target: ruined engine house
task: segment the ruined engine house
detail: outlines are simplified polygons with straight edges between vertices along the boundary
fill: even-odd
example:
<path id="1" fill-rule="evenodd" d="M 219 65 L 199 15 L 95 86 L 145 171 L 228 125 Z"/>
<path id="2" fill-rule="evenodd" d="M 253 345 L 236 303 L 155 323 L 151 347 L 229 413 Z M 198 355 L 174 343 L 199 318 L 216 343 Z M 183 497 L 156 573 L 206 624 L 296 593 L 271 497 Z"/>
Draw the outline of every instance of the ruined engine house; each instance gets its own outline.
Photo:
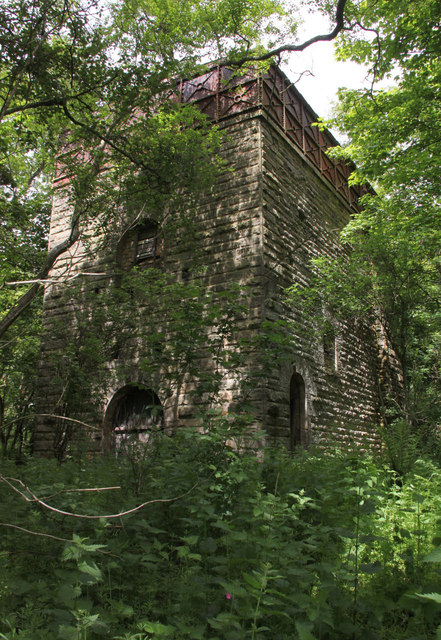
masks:
<path id="1" fill-rule="evenodd" d="M 341 245 L 339 233 L 358 209 L 362 188 L 348 185 L 348 178 L 353 168 L 343 161 L 334 161 L 325 152 L 338 144 L 330 133 L 315 126 L 318 117 L 280 69 L 273 67 L 264 75 L 251 72 L 239 77 L 225 67 L 214 67 L 201 76 L 179 83 L 179 101 L 196 103 L 201 112 L 226 131 L 225 143 L 221 152 L 226 168 L 210 191 L 200 197 L 193 213 L 199 253 L 204 269 L 193 275 L 179 247 L 168 244 L 167 233 L 147 211 L 137 226 L 119 240 L 111 257 L 86 258 L 80 243 L 59 259 L 53 270 L 53 281 L 45 288 L 43 342 L 40 372 L 42 390 L 37 402 L 39 417 L 34 444 L 35 453 L 46 454 L 58 446 L 66 427 L 62 424 L 64 382 L 61 378 L 57 357 L 64 344 L 58 327 L 71 325 L 72 307 L 63 300 L 61 279 L 69 268 L 98 273 L 115 265 L 127 273 L 131 264 L 145 269 L 158 268 L 178 281 L 197 281 L 211 290 L 238 284 L 250 292 L 246 300 L 247 309 L 236 329 L 238 337 L 258 334 L 267 323 L 283 321 L 292 347 L 263 374 L 251 396 L 256 423 L 262 426 L 271 441 L 280 442 L 291 448 L 336 438 L 354 445 L 376 442 L 375 426 L 378 422 L 378 345 L 375 330 L 367 324 L 329 322 L 332 330 L 321 334 L 311 332 L 311 321 L 302 309 L 283 304 L 283 291 L 292 285 L 307 286 L 312 276 L 310 259 L 342 257 L 348 249 Z M 192 375 L 187 375 L 165 392 L 160 372 L 138 367 L 136 351 L 122 348 L 110 350 L 107 381 L 94 380 L 94 414 L 78 395 L 76 419 L 91 426 L 92 447 L 99 450 L 105 442 L 117 442 L 130 434 L 147 441 L 152 425 L 170 431 L 195 421 Z M 50 230 L 50 247 L 64 238 L 70 213 L 65 202 L 55 197 Z M 226 372 L 220 384 L 221 411 L 227 413 L 237 402 L 238 386 Z M 256 353 L 250 351 L 247 369 L 260 368 Z M 209 360 L 201 357 L 197 370 L 211 366 Z M 98 276 L 93 284 L 97 291 L 103 286 Z"/>

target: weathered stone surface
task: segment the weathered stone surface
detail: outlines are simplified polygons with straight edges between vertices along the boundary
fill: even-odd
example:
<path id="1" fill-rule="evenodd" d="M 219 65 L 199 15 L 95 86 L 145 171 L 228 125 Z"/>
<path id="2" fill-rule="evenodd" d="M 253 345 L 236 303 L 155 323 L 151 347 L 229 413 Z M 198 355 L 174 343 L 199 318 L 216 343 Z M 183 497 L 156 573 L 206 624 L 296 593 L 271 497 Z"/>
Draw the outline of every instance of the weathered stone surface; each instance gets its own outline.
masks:
<path id="1" fill-rule="evenodd" d="M 199 281 L 210 290 L 223 291 L 236 282 L 245 288 L 244 298 L 247 308 L 229 339 L 228 347 L 233 353 L 246 340 L 253 340 L 261 332 L 263 323 L 280 320 L 289 321 L 289 345 L 286 349 L 286 358 L 276 358 L 272 366 L 261 370 L 261 353 L 251 351 L 236 371 L 220 371 L 221 380 L 219 407 L 226 412 L 237 403 L 240 377 L 247 371 L 260 374 L 249 392 L 256 411 L 256 421 L 264 427 L 270 438 L 290 446 L 338 440 L 352 446 L 371 446 L 377 442 L 375 427 L 378 421 L 377 370 L 377 337 L 370 326 L 335 326 L 335 343 L 327 344 L 313 331 L 312 319 L 301 310 L 287 306 L 282 300 L 283 289 L 294 284 L 307 287 L 311 277 L 310 259 L 321 256 L 335 257 L 346 255 L 338 236 L 350 215 L 347 203 L 289 139 L 264 110 L 254 109 L 225 119 L 222 124 L 228 135 L 222 151 L 227 168 L 210 191 L 200 197 L 192 213 L 197 231 L 197 245 L 203 269 L 192 272 L 192 252 L 177 241 L 170 242 L 165 226 L 160 266 L 179 281 Z M 106 421 L 106 409 L 115 393 L 129 384 L 139 384 L 155 390 L 163 406 L 165 426 L 170 432 L 184 424 L 193 424 L 199 407 L 211 401 L 206 393 L 198 399 L 191 394 L 197 386 L 197 376 L 189 374 L 166 388 L 160 375 L 148 376 L 139 365 L 140 347 L 135 337 L 125 342 L 123 351 L 109 358 L 104 378 L 93 380 L 93 407 L 90 394 L 79 395 L 74 418 L 90 425 L 89 429 L 46 416 L 65 413 L 63 343 L 79 329 L 78 310 L 62 296 L 66 280 L 85 270 L 108 274 L 86 282 L 88 290 L 98 298 L 113 277 L 117 264 L 123 267 L 133 253 L 133 240 L 129 239 L 112 261 L 108 254 L 101 258 L 80 242 L 58 261 L 51 276 L 54 282 L 46 288 L 40 375 L 43 384 L 36 404 L 40 417 L 33 446 L 38 454 L 50 454 L 54 449 L 54 440 L 71 437 L 62 427 L 71 426 L 74 440 L 85 434 L 84 447 L 99 450 L 102 430 L 111 428 Z M 53 246 L 66 236 L 70 211 L 65 201 L 56 197 L 53 209 L 49 245 Z M 213 359 L 201 353 L 196 369 L 202 372 L 215 368 Z"/>
<path id="2" fill-rule="evenodd" d="M 295 309 L 284 309 L 278 302 L 283 288 L 297 283 L 305 287 L 311 279 L 310 259 L 321 256 L 337 257 L 345 254 L 339 240 L 339 232 L 349 219 L 347 206 L 325 181 L 319 179 L 316 170 L 304 160 L 294 146 L 266 118 L 261 118 L 263 161 L 263 217 L 264 223 L 263 260 L 268 292 L 265 307 L 265 318 L 274 320 L 281 316 L 291 322 L 293 342 L 297 345 L 292 363 L 268 379 L 266 390 L 268 407 L 276 404 L 279 408 L 278 417 L 267 416 L 266 424 L 267 431 L 277 439 L 289 440 L 289 384 L 294 368 L 305 380 L 306 413 L 304 443 L 316 443 L 329 440 L 333 434 L 350 442 L 353 446 L 361 441 L 376 442 L 375 426 L 378 420 L 377 381 L 377 347 L 372 329 L 368 326 L 356 328 L 347 324 L 336 328 L 335 371 L 326 371 L 324 360 L 323 347 L 318 338 L 308 338 L 308 330 L 312 329 L 310 319 Z"/>

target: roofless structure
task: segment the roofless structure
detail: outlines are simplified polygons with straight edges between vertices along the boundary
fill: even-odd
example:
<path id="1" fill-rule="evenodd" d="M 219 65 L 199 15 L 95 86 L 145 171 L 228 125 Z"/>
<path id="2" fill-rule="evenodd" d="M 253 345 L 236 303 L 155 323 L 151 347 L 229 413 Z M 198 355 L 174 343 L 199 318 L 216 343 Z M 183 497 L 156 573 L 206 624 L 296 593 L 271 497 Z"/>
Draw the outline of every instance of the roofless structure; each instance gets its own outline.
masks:
<path id="1" fill-rule="evenodd" d="M 45 293 L 43 346 L 40 373 L 43 386 L 36 405 L 41 416 L 35 435 L 34 450 L 44 455 L 59 450 L 86 432 L 92 448 L 111 448 L 129 437 L 147 441 L 152 430 L 159 428 L 172 435 L 175 430 L 195 423 L 199 406 L 212 401 L 207 395 L 194 396 L 198 376 L 215 366 L 213 359 L 202 353 L 197 365 L 172 384 L 152 345 L 149 336 L 142 340 L 134 338 L 110 345 L 105 371 L 90 373 L 94 410 L 88 393 L 77 393 L 74 415 L 65 403 L 69 367 L 61 355 L 81 324 L 75 319 L 85 303 L 68 301 L 64 294 L 66 275 L 86 271 L 103 274 L 87 280 L 87 288 L 98 297 L 118 275 L 157 268 L 179 283 L 198 282 L 209 291 L 223 291 L 240 284 L 247 307 L 224 347 L 237 352 L 245 339 L 258 344 L 264 328 L 274 322 L 284 327 L 286 342 L 281 341 L 275 361 L 264 369 L 259 349 L 249 349 L 243 371 L 262 371 L 247 388 L 256 423 L 264 428 L 269 441 L 277 441 L 291 448 L 338 439 L 354 445 L 376 442 L 375 426 L 378 422 L 378 346 L 375 332 L 366 324 L 339 323 L 329 315 L 325 332 L 314 331 L 314 320 L 302 309 L 284 304 L 283 291 L 294 284 L 305 288 L 312 278 L 311 258 L 335 258 L 347 254 L 338 234 L 358 208 L 363 189 L 347 185 L 352 166 L 330 159 L 325 150 L 338 144 L 331 134 L 313 125 L 319 118 L 284 74 L 274 66 L 265 74 L 246 73 L 240 77 L 227 68 L 216 66 L 197 78 L 180 82 L 176 100 L 192 103 L 227 132 L 221 153 L 226 168 L 210 191 L 201 196 L 191 212 L 196 232 L 193 248 L 204 268 L 193 272 L 189 253 L 169 231 L 169 226 L 153 212 L 144 211 L 138 225 L 116 240 L 111 254 L 90 253 L 80 242 L 57 261 Z M 236 407 L 243 389 L 237 382 L 241 372 L 224 369 L 216 402 L 224 414 Z M 71 212 L 62 198 L 54 198 L 49 245 L 65 237 Z M 148 303 L 138 309 L 139 326 L 148 326 Z M 151 330 L 164 338 L 167 329 L 158 321 Z M 89 425 L 90 429 L 62 420 L 67 415 Z M 113 322 L 109 313 L 107 328 Z"/>
<path id="2" fill-rule="evenodd" d="M 280 129 L 302 154 L 334 188 L 343 198 L 352 212 L 359 211 L 359 199 L 368 189 L 364 186 L 348 186 L 348 179 L 354 168 L 351 163 L 331 160 L 326 152 L 330 148 L 339 146 L 338 142 L 328 130 L 321 130 L 317 125 L 319 117 L 288 78 L 278 67 L 272 66 L 266 74 L 256 74 L 251 71 L 246 75 L 237 76 L 231 68 L 216 66 L 203 75 L 179 83 L 179 101 L 184 102 L 193 102 L 210 120 L 217 122 L 238 114 L 261 109 Z"/>

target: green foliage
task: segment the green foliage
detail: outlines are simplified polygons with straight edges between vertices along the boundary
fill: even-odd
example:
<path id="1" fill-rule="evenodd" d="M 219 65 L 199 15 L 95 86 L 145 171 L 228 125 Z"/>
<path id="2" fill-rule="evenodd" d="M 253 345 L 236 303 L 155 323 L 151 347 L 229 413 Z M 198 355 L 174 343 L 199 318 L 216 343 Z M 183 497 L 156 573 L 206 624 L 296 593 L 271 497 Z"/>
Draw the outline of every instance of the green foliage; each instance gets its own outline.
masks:
<path id="1" fill-rule="evenodd" d="M 416 461 L 404 480 L 376 460 L 351 454 L 300 454 L 291 458 L 281 450 L 267 450 L 264 457 L 240 453 L 225 443 L 242 437 L 239 422 L 218 418 L 209 431 L 182 429 L 172 438 L 162 434 L 143 461 L 141 488 L 128 458 L 63 463 L 62 467 L 52 461 L 33 461 L 20 468 L 4 462 L 1 486 L 1 545 L 0 632 L 5 639 L 73 638 L 156 639 L 164 638 L 223 639 L 267 638 L 312 639 L 433 637 L 439 618 L 439 520 L 441 473 L 438 467 L 424 460 Z"/>
<path id="2" fill-rule="evenodd" d="M 32 432 L 21 425 L 30 424 L 38 349 L 40 298 L 29 310 L 28 306 L 48 276 L 55 257 L 44 263 L 51 200 L 54 190 L 72 206 L 71 231 L 67 244 L 75 242 L 77 231 L 87 244 L 87 231 L 102 232 L 105 244 L 121 231 L 121 221 L 129 225 L 143 212 L 164 212 L 166 207 L 178 218 L 181 214 L 184 194 L 187 216 L 191 215 L 193 202 L 199 193 L 210 186 L 219 166 L 216 154 L 221 138 L 217 127 L 208 127 L 205 118 L 198 110 L 175 100 L 177 78 L 188 78 L 207 69 L 200 61 L 222 56 L 233 58 L 261 45 L 262 36 L 277 40 L 283 31 L 280 19 L 285 13 L 281 2 L 274 0 L 222 0 L 207 3 L 203 0 L 128 2 L 36 0 L 6 0 L 0 7 L 0 214 L 0 337 L 1 404 L 0 429 L 2 451 L 16 448 L 17 440 L 29 443 Z M 22 317 L 12 329 L 11 309 Z M 51 182 L 63 174 L 69 177 L 68 184 Z"/>
<path id="3" fill-rule="evenodd" d="M 364 210 L 354 217 L 344 232 L 344 238 L 354 249 L 346 269 L 340 264 L 320 265 L 320 272 L 324 279 L 324 296 L 337 300 L 343 309 L 361 318 L 370 309 L 382 326 L 403 374 L 403 395 L 394 397 L 394 411 L 408 422 L 411 429 L 433 446 L 440 421 L 440 339 L 441 331 L 439 307 L 440 290 L 439 269 L 440 223 L 439 208 L 440 188 L 439 184 L 440 154 L 438 130 L 440 121 L 439 4 L 436 0 L 425 0 L 416 4 L 402 0 L 371 2 L 356 1 L 346 3 L 346 18 L 353 26 L 342 33 L 337 44 L 338 56 L 367 65 L 372 85 L 368 88 L 356 91 L 342 90 L 335 122 L 349 137 L 349 145 L 344 149 L 335 150 L 335 154 L 351 158 L 358 166 L 351 179 L 357 182 L 370 180 L 378 193 L 364 197 Z"/>
<path id="4" fill-rule="evenodd" d="M 57 404 L 52 409 L 52 414 L 82 420 L 85 406 L 88 412 L 88 421 L 93 423 L 94 411 L 96 406 L 96 423 L 100 423 L 102 412 L 102 397 L 115 380 L 133 379 L 133 363 L 136 363 L 136 381 L 147 380 L 162 398 L 168 398 L 188 382 L 196 414 L 200 405 L 214 410 L 222 407 L 223 399 L 220 391 L 226 378 L 236 384 L 236 395 L 244 400 L 249 387 L 251 374 L 247 369 L 248 355 L 254 345 L 238 338 L 237 327 L 245 316 L 250 291 L 234 286 L 222 291 L 207 291 L 203 283 L 197 280 L 188 283 L 176 281 L 176 277 L 156 268 L 134 268 L 123 273 L 113 282 L 80 280 L 63 290 L 63 303 L 72 308 L 70 328 L 66 328 L 63 317 L 58 325 L 54 325 L 52 339 L 56 340 L 59 347 L 53 358 L 54 375 L 53 387 L 57 392 Z M 79 425 L 69 421 L 60 425 L 60 434 L 56 448 L 58 457 L 63 457 L 67 449 L 74 450 L 84 429 Z"/>
<path id="5" fill-rule="evenodd" d="M 372 82 L 368 88 L 355 91 L 341 90 L 334 123 L 349 137 L 349 144 L 332 152 L 334 156 L 352 160 L 358 165 L 350 179 L 354 183 L 371 182 L 376 190 L 362 198 L 363 210 L 352 218 L 341 236 L 348 249 L 346 257 L 332 261 L 322 258 L 314 261 L 315 277 L 308 291 L 290 291 L 290 296 L 318 318 L 325 300 L 331 314 L 342 322 L 356 322 L 361 326 L 366 320 L 376 327 L 383 350 L 379 378 L 382 395 L 382 419 L 389 429 L 384 432 L 386 443 L 399 442 L 399 432 L 410 431 L 413 441 L 430 449 L 439 448 L 439 427 L 441 420 L 440 389 L 440 339 L 441 333 L 439 259 L 441 232 L 439 209 L 439 164 L 440 154 L 438 133 L 440 120 L 439 3 L 435 0 L 412 3 L 403 0 L 370 2 L 356 0 L 345 3 L 346 28 L 336 42 L 337 55 L 366 65 Z M 324 11 L 332 11 L 332 3 L 319 2 Z M 390 455 L 397 461 L 396 445 Z M 390 370 L 385 374 L 385 360 Z"/>

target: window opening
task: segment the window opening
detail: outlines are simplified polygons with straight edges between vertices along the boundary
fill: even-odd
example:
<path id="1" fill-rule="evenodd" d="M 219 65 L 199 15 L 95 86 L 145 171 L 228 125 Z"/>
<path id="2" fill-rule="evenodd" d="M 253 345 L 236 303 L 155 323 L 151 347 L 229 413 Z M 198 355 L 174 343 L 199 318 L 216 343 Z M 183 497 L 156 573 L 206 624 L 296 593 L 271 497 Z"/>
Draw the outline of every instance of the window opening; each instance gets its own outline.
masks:
<path id="1" fill-rule="evenodd" d="M 113 432 L 114 446 L 117 451 L 122 450 L 131 444 L 140 443 L 148 443 L 155 432 L 162 430 L 164 422 L 163 415 L 163 409 L 160 400 L 154 391 L 150 389 L 144 389 L 136 387 L 130 387 L 124 394 L 117 406 L 114 414 L 113 423 Z"/>
<path id="2" fill-rule="evenodd" d="M 138 263 L 155 257 L 157 248 L 157 225 L 152 222 L 148 222 L 138 229 L 135 247 L 135 262 Z"/>
<path id="3" fill-rule="evenodd" d="M 337 362 L 336 357 L 336 338 L 335 331 L 334 327 L 327 327 L 323 335 L 323 360 L 325 369 L 329 371 L 336 371 L 336 366 Z"/>
<path id="4" fill-rule="evenodd" d="M 290 385 L 290 449 L 293 450 L 300 445 L 306 444 L 306 436 L 305 417 L 306 413 L 305 408 L 305 386 L 304 381 L 301 375 L 297 373 L 294 373 L 291 378 Z"/>

